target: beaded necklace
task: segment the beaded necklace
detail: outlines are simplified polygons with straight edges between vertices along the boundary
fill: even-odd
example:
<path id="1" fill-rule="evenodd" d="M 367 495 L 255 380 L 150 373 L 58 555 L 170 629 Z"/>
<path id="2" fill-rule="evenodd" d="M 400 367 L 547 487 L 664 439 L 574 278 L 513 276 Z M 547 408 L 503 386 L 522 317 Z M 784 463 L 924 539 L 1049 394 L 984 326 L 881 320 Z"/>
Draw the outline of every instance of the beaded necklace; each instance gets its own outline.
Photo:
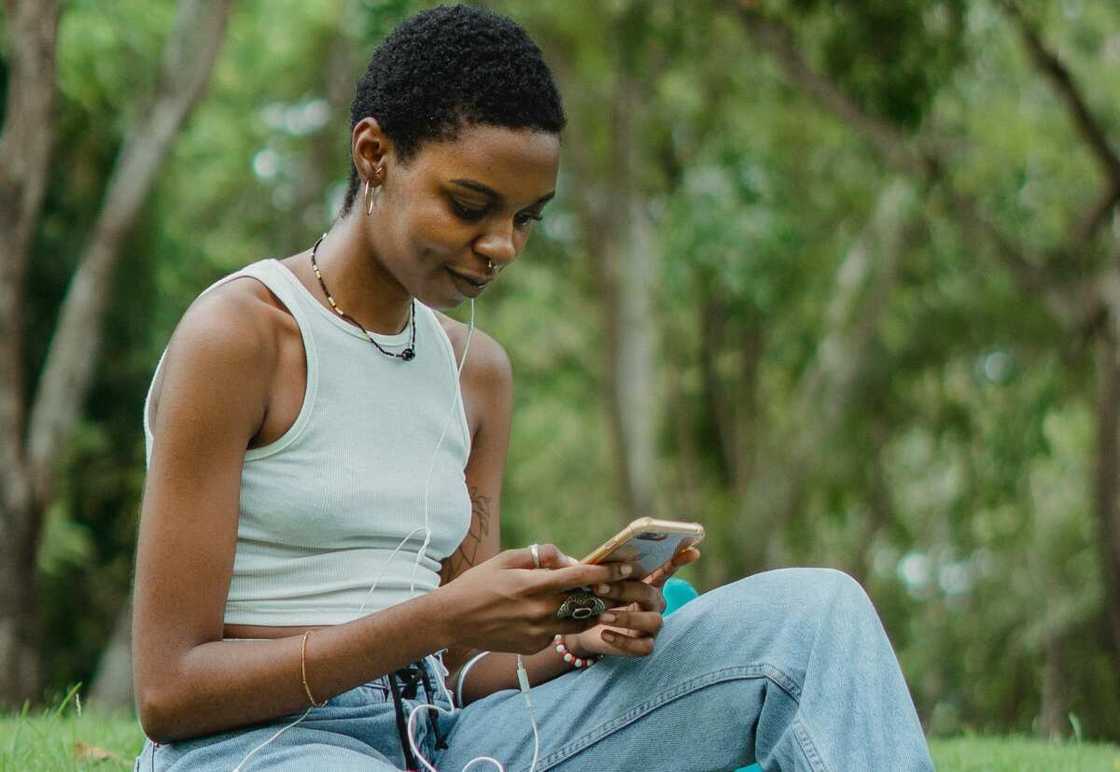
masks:
<path id="1" fill-rule="evenodd" d="M 411 327 L 410 343 L 401 352 L 392 352 L 385 349 L 378 343 L 370 332 L 359 322 L 343 312 L 333 298 L 326 286 L 316 262 L 317 249 L 324 238 L 325 232 L 316 242 L 311 252 L 311 262 L 314 272 L 327 299 L 332 309 L 336 312 L 338 316 L 358 326 L 377 349 L 387 356 L 400 359 L 407 362 L 415 358 L 415 339 L 416 335 L 415 314 L 415 299 L 411 301 L 409 323 Z"/>

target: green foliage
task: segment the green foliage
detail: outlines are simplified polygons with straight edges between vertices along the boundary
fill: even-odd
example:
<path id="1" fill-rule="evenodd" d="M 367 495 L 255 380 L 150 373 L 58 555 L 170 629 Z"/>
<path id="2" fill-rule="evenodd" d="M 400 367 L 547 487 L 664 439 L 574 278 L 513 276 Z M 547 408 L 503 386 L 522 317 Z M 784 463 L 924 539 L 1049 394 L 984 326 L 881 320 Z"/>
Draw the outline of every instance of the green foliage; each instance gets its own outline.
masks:
<path id="1" fill-rule="evenodd" d="M 791 10 L 802 26 L 813 28 L 824 68 L 835 77 L 871 111 L 908 126 L 917 126 L 927 112 L 935 96 L 965 56 L 963 28 L 967 5 L 963 0 L 906 0 L 873 0 L 857 3 L 835 3 L 824 0 L 790 0 Z"/>
<path id="2" fill-rule="evenodd" d="M 1065 706 L 1086 738 L 1120 738 L 1120 674 L 1103 624 L 1104 594 L 1092 493 L 1095 434 L 1093 352 L 1056 323 L 1038 294 L 1027 294 L 937 190 L 915 190 L 916 208 L 891 271 L 876 241 L 850 318 L 833 317 L 846 259 L 868 230 L 882 192 L 895 182 L 861 136 L 787 82 L 733 13 L 688 2 L 496 3 L 528 27 L 558 72 L 570 120 L 559 192 L 526 252 L 477 305 L 477 324 L 504 344 L 514 365 L 516 414 L 503 500 L 503 543 L 550 542 L 581 556 L 623 521 L 605 405 L 604 316 L 585 211 L 613 211 L 618 158 L 611 153 L 612 102 L 623 88 L 635 113 L 636 183 L 654 227 L 658 388 L 663 402 L 658 434 L 660 515 L 696 517 L 709 527 L 703 560 L 685 574 L 705 588 L 755 570 L 794 563 L 838 566 L 858 574 L 879 607 L 925 722 L 933 734 L 1038 732 L 1047 663 L 1063 674 Z M 397 21 L 428 2 L 251 1 L 238 5 L 208 93 L 177 142 L 119 269 L 95 389 L 67 455 L 40 556 L 49 688 L 90 680 L 129 582 L 143 472 L 140 407 L 157 358 L 186 306 L 213 280 L 251 261 L 305 250 L 335 217 L 349 167 L 349 100 L 372 47 Z M 1097 170 L 1061 105 L 1027 60 L 1012 28 L 991 2 L 791 1 L 765 5 L 793 26 L 799 51 L 871 112 L 909 131 L 927 132 L 949 148 L 947 176 L 1038 261 L 1047 261 L 1096 194 Z M 155 72 L 174 3 L 66 3 L 60 35 L 58 140 L 28 283 L 28 386 L 34 388 L 68 281 L 95 217 L 113 161 Z M 1031 6 L 1046 40 L 1063 56 L 1112 138 L 1120 131 L 1120 13 L 1113 4 L 1068 2 Z M 964 739 L 933 746 L 941 769 L 1114 768 L 1115 748 Z M 62 769 L 74 736 L 130 754 L 138 748 L 134 727 L 26 718 L 5 721 L 0 749 L 23 748 L 27 737 Z M 798 462 L 798 442 L 821 426 L 838 391 L 821 361 L 823 340 L 854 335 L 868 318 L 874 320 L 854 394 L 834 428 Z M 1081 278 L 1110 257 L 1104 237 L 1057 265 L 1066 277 Z M 741 460 L 725 452 L 731 412 Z M 787 511 L 778 508 L 777 490 L 796 480 Z M 815 376 L 830 387 L 820 393 L 805 386 Z M 5 759 L 23 769 L 35 753 Z"/>

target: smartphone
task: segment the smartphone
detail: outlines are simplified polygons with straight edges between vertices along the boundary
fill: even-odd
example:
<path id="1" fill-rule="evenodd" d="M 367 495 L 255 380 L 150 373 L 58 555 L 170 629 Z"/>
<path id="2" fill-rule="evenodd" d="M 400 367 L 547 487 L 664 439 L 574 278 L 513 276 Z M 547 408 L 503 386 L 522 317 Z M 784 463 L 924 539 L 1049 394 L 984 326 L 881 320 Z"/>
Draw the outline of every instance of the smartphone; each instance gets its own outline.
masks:
<path id="1" fill-rule="evenodd" d="M 628 562 L 636 564 L 638 572 L 629 578 L 641 579 L 670 560 L 679 552 L 702 541 L 705 534 L 703 526 L 694 522 L 673 521 L 642 517 L 633 521 L 621 531 L 584 558 L 582 562 L 594 564 L 613 562 Z"/>

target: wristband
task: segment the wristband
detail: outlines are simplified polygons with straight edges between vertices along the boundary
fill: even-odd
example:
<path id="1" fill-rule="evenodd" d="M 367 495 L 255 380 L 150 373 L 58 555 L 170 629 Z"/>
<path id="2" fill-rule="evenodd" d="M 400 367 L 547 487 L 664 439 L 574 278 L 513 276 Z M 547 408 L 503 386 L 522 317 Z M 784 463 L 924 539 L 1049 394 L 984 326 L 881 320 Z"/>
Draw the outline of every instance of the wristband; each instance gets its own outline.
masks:
<path id="1" fill-rule="evenodd" d="M 466 675 L 472 666 L 479 660 L 491 652 L 487 651 L 483 651 L 472 658 L 460 668 L 457 679 L 457 683 L 455 692 L 456 702 L 460 708 L 464 707 L 462 694 L 462 690 Z"/>

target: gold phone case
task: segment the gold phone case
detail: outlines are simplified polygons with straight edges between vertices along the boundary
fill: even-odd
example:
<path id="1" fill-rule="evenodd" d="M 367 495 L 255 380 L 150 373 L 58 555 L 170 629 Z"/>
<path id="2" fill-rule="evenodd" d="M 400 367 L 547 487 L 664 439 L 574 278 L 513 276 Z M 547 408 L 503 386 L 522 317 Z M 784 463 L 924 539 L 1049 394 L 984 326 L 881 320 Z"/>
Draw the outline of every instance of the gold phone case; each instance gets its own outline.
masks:
<path id="1" fill-rule="evenodd" d="M 619 555 L 618 559 L 637 561 L 642 569 L 642 574 L 633 578 L 640 578 L 671 559 L 680 550 L 700 543 L 705 535 L 704 528 L 700 523 L 663 520 L 643 516 L 633 521 L 621 531 L 583 559 L 584 563 L 599 563 L 625 549 L 627 555 Z"/>

